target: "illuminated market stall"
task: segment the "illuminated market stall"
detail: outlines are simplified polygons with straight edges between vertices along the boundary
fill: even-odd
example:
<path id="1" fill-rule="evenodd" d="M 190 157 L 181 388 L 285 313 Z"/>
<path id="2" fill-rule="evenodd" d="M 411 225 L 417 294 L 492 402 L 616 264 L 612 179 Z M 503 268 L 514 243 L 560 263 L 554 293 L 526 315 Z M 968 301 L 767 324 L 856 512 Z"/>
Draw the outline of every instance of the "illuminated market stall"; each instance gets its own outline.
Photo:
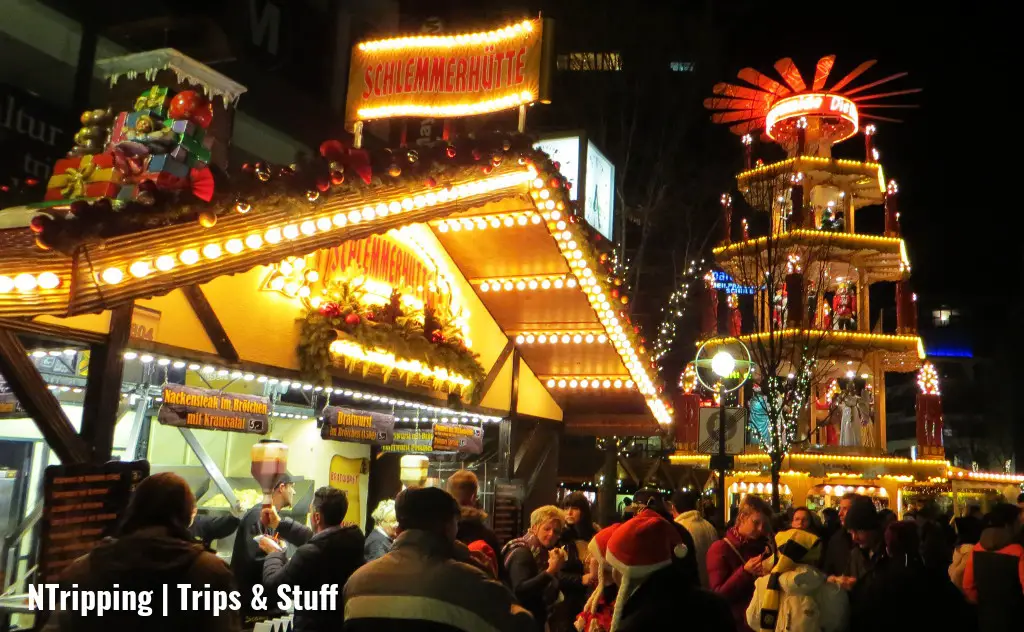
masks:
<path id="1" fill-rule="evenodd" d="M 875 121 L 895 121 L 878 113 L 875 100 L 917 92 L 916 88 L 879 93 L 879 86 L 904 75 L 898 74 L 864 84 L 860 76 L 876 63 L 867 61 L 829 85 L 835 56 L 821 58 L 811 81 L 806 81 L 790 58 L 774 64 L 782 82 L 748 67 L 738 74 L 744 85 L 718 84 L 705 104 L 716 123 L 728 124 L 744 145 L 746 168 L 735 177 L 742 200 L 722 195 L 723 240 L 713 249 L 716 267 L 697 289 L 701 312 L 702 345 L 712 354 L 739 341 L 755 356 L 757 386 L 727 403 L 741 420 L 730 452 L 737 456 L 726 482 L 734 503 L 742 494 L 772 495 L 771 454 L 776 454 L 781 505 L 832 506 L 848 491 L 869 495 L 879 505 L 904 511 L 903 490 L 913 490 L 915 499 L 949 497 L 945 509 L 962 511 L 967 482 L 1005 483 L 1004 498 L 1012 498 L 1010 487 L 1024 482 L 1022 475 L 969 472 L 951 468 L 945 458 L 941 404 L 937 374 L 926 358 L 917 330 L 916 297 L 910 286 L 911 266 L 900 230 L 896 181 L 886 181 L 874 144 Z M 717 449 L 717 401 L 697 386 L 692 365 L 681 378 L 682 395 L 677 403 L 676 450 L 672 463 L 702 466 Z M 889 457 L 886 452 L 886 373 L 918 371 L 917 440 L 915 459 Z M 895 327 L 879 318 L 872 324 L 869 297 L 875 286 L 895 290 Z M 860 133 L 865 143 L 865 161 L 832 157 L 833 146 Z M 782 148 L 788 157 L 769 164 L 754 159 L 755 135 Z M 877 235 L 861 228 L 862 209 L 881 206 L 885 229 Z"/>
<path id="2" fill-rule="evenodd" d="M 233 107 L 245 88 L 170 48 L 99 62 L 111 83 L 111 107 L 86 112 L 72 152 L 55 166 L 43 203 L 0 211 L 0 412 L 5 418 L 0 444 L 27 449 L 15 473 L 24 489 L 11 513 L 12 548 L 30 560 L 40 501 L 37 491 L 45 465 L 146 459 L 152 471 L 174 470 L 189 479 L 204 511 L 236 511 L 259 502 L 260 489 L 249 473 L 251 447 L 268 436 L 289 445 L 288 469 L 299 482 L 294 514 L 303 517 L 313 488 L 328 484 L 348 491 L 351 522 L 364 525 L 376 502 L 412 482 L 439 481 L 466 463 L 478 469 L 497 532 L 515 536 L 523 510 L 554 500 L 559 434 L 654 434 L 672 419 L 638 331 L 621 309 L 625 301 L 596 231 L 582 220 L 563 174 L 522 132 L 528 105 L 545 100 L 550 24 L 531 19 L 495 31 L 455 36 L 425 36 L 360 43 L 353 51 L 348 117 L 353 141 L 326 140 L 315 159 L 296 165 L 244 164 L 226 176 Z M 490 113 L 518 107 L 519 130 L 447 136 L 428 145 L 385 147 L 373 136 L 378 121 L 405 116 L 455 117 Z M 5 588 L 24 581 L 28 563 L 7 571 Z"/>

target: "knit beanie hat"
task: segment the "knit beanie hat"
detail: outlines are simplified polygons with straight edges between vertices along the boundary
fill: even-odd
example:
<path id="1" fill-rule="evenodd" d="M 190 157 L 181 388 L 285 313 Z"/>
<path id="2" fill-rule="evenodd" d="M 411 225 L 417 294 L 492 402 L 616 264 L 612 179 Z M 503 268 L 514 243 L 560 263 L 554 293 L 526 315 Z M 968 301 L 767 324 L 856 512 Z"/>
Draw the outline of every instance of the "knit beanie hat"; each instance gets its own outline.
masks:
<path id="1" fill-rule="evenodd" d="M 596 588 L 587 601 L 583 611 L 595 613 L 601 595 L 604 589 L 606 558 L 606 553 L 609 540 L 621 524 L 616 523 L 599 531 L 591 540 L 588 545 L 588 551 L 591 558 L 598 560 L 598 575 Z"/>
<path id="2" fill-rule="evenodd" d="M 610 632 L 615 632 L 621 619 L 621 613 L 626 601 L 638 585 L 655 572 L 671 565 L 675 559 L 683 558 L 688 552 L 676 527 L 654 511 L 644 511 L 633 518 L 619 526 L 608 541 L 606 556 L 607 563 L 622 574 L 622 579 L 615 605 Z"/>
<path id="3" fill-rule="evenodd" d="M 852 502 L 851 506 L 846 515 L 845 526 L 848 531 L 871 531 L 879 528 L 880 522 L 877 512 L 873 503 L 869 498 L 863 497 L 858 497 Z"/>

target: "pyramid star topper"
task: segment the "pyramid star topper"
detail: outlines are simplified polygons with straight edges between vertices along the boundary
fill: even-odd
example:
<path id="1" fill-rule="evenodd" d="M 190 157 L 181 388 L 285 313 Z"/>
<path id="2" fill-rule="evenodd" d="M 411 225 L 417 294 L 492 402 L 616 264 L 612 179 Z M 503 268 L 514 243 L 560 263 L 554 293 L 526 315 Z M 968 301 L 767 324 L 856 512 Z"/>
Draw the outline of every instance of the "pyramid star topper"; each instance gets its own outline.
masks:
<path id="1" fill-rule="evenodd" d="M 730 131 L 742 137 L 760 129 L 770 139 L 784 144 L 808 126 L 808 119 L 814 119 L 820 134 L 835 143 L 855 135 L 862 119 L 893 122 L 903 122 L 898 119 L 870 113 L 870 110 L 889 108 L 913 108 L 917 105 L 873 103 L 877 100 L 920 92 L 919 88 L 882 92 L 871 90 L 891 81 L 905 77 L 909 73 L 901 72 L 856 86 L 855 81 L 876 64 L 876 60 L 865 61 L 828 88 L 827 83 L 835 61 L 835 55 L 828 55 L 818 61 L 813 79 L 809 87 L 792 58 L 779 59 L 773 66 L 783 82 L 776 80 L 752 68 L 745 68 L 738 73 L 738 78 L 750 86 L 719 83 L 712 88 L 715 96 L 704 100 L 705 107 L 713 111 L 712 122 L 730 125 Z"/>

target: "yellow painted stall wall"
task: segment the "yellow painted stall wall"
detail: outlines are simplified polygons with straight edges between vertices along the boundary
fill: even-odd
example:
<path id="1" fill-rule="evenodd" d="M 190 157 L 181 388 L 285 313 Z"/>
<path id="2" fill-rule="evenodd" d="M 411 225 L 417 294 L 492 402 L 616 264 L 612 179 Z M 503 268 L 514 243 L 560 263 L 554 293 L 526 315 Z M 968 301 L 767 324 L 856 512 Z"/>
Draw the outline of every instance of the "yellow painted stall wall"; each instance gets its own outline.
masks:
<path id="1" fill-rule="evenodd" d="M 493 365 L 508 342 L 508 337 L 497 323 L 427 225 L 418 224 L 408 227 L 409 231 L 447 271 L 470 313 L 469 324 L 473 351 L 479 355 L 479 359 L 486 372 Z M 518 411 L 523 413 L 560 421 L 562 417 L 561 409 L 525 362 L 520 364 L 520 378 Z M 512 364 L 507 360 L 487 395 L 481 402 L 482 406 L 508 412 L 511 387 Z"/>

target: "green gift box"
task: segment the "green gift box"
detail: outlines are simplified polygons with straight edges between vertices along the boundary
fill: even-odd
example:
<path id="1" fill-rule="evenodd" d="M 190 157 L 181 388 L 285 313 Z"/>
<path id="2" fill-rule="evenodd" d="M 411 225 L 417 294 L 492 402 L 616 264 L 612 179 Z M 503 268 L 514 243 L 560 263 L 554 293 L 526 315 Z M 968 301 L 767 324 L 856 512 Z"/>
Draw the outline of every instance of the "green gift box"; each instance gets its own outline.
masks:
<path id="1" fill-rule="evenodd" d="M 144 91 L 137 99 L 134 106 L 134 110 L 138 111 L 149 109 L 159 116 L 166 116 L 170 100 L 169 88 L 155 85 Z"/>

